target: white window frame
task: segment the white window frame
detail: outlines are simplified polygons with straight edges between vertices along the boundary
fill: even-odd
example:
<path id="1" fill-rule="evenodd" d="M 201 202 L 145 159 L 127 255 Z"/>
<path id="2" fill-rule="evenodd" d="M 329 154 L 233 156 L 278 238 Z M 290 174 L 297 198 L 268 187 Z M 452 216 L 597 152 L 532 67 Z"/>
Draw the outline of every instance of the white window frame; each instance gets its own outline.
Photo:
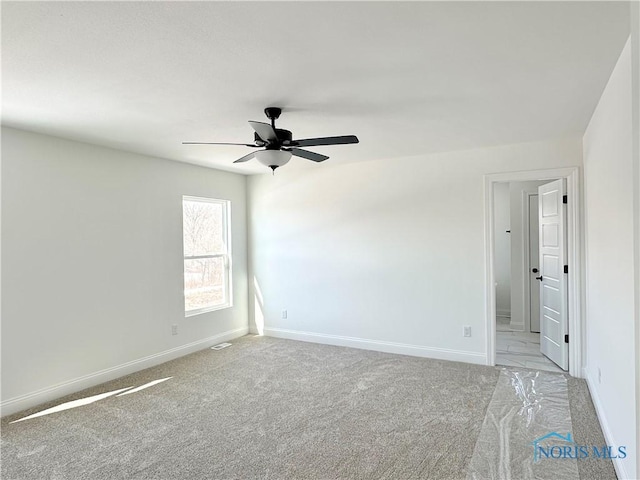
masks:
<path id="1" fill-rule="evenodd" d="M 182 220 L 184 226 L 184 201 L 217 204 L 222 205 L 222 220 L 223 236 L 225 240 L 226 252 L 217 254 L 188 256 L 184 254 L 184 232 L 182 237 L 183 245 L 183 307 L 185 310 L 185 317 L 190 317 L 213 311 L 229 308 L 233 306 L 232 277 L 232 266 L 231 220 L 231 203 L 229 200 L 190 196 L 182 196 Z M 224 281 L 224 287 L 226 294 L 226 300 L 224 304 L 190 310 L 186 310 L 186 297 L 184 293 L 185 271 L 185 261 L 189 260 L 206 259 L 210 258 L 223 258 L 225 270 Z"/>

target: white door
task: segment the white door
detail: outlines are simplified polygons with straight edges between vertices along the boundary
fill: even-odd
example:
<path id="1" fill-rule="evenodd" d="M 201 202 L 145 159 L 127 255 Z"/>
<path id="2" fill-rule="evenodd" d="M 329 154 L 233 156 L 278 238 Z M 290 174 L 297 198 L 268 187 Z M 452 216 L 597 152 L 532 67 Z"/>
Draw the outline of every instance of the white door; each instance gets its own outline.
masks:
<path id="1" fill-rule="evenodd" d="M 529 288 L 530 332 L 540 333 L 540 283 L 535 278 L 540 276 L 539 257 L 538 197 L 537 194 L 528 195 L 529 204 Z"/>
<path id="2" fill-rule="evenodd" d="M 540 340 L 541 352 L 564 370 L 568 370 L 568 344 L 567 277 L 564 272 L 567 257 L 566 220 L 566 206 L 563 202 L 563 198 L 566 193 L 565 179 L 560 179 L 538 187 L 538 201 L 540 274 L 538 278 L 541 282 L 540 295 Z"/>

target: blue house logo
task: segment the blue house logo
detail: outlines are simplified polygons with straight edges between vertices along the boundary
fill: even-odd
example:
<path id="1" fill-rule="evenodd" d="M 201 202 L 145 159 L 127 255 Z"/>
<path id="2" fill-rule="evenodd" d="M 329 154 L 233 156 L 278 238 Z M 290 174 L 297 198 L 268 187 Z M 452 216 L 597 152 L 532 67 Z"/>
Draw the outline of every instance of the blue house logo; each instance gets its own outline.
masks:
<path id="1" fill-rule="evenodd" d="M 579 445 L 574 441 L 570 432 L 563 434 L 556 432 L 551 432 L 536 439 L 532 443 L 534 450 L 534 463 L 544 459 L 582 459 L 586 458 L 613 459 L 618 458 L 622 459 L 626 458 L 626 446 L 615 447 L 610 445 L 594 446 Z"/>
<path id="2" fill-rule="evenodd" d="M 565 448 L 570 451 L 576 445 L 570 432 L 567 432 L 565 436 L 557 432 L 551 432 L 536 439 L 532 443 L 534 450 L 534 462 L 538 462 L 542 457 L 549 458 L 570 458 L 561 456 L 567 452 Z M 556 442 L 551 446 L 547 445 L 552 441 Z M 558 442 L 562 442 L 562 445 L 558 445 Z M 552 451 L 556 448 L 555 452 Z"/>

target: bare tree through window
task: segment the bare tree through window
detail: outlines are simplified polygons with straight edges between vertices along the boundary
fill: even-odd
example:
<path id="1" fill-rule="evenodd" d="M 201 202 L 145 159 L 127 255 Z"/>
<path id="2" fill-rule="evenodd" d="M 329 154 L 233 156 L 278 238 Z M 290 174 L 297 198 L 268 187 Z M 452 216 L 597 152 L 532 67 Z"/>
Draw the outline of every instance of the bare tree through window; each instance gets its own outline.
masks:
<path id="1" fill-rule="evenodd" d="M 184 278 L 185 313 L 192 314 L 227 306 L 229 302 L 229 280 L 228 215 L 229 201 L 189 197 L 183 197 Z"/>

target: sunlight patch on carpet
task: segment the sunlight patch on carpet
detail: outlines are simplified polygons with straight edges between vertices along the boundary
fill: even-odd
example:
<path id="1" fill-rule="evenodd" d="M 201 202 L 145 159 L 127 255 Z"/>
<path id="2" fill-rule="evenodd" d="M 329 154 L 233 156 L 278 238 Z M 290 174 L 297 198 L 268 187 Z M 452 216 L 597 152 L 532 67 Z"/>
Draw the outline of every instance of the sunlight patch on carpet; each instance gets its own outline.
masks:
<path id="1" fill-rule="evenodd" d="M 62 404 L 25 417 L 9 423 L 15 423 L 43 416 L 91 404 L 122 392 L 131 388 L 130 386 L 125 388 L 84 398 L 68 402 Z"/>
<path id="2" fill-rule="evenodd" d="M 136 388 L 134 388 L 125 392 L 119 394 L 118 397 L 138 392 L 145 389 L 173 378 L 174 377 L 169 377 L 165 378 L 153 381 Z"/>
<path id="3" fill-rule="evenodd" d="M 119 397 L 127 394 L 135 393 L 171 379 L 172 377 L 165 377 L 167 378 L 158 379 L 135 388 L 129 387 L 120 389 L 67 402 L 59 405 L 36 413 L 11 422 L 9 423 L 15 423 L 67 410 L 91 404 L 115 395 Z"/>

